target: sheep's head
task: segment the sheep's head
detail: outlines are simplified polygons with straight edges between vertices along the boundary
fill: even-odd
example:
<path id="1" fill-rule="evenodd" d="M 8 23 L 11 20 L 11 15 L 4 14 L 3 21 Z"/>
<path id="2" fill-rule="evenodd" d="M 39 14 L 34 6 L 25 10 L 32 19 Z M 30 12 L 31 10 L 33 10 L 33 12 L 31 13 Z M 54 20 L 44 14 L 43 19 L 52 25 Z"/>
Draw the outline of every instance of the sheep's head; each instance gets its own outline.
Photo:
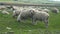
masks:
<path id="1" fill-rule="evenodd" d="M 31 9 L 33 10 L 30 10 L 30 12 L 33 16 L 35 12 L 35 10 Z"/>

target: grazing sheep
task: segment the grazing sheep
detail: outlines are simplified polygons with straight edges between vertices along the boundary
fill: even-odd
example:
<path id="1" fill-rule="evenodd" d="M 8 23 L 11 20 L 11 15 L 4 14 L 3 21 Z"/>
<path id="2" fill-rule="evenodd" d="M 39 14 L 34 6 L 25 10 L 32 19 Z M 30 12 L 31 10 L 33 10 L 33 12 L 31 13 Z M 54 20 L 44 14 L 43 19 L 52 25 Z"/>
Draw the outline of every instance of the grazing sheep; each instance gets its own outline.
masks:
<path id="1" fill-rule="evenodd" d="M 14 7 L 13 9 L 13 6 L 6 6 L 6 10 L 9 11 L 13 11 Z"/>
<path id="2" fill-rule="evenodd" d="M 13 17 L 18 16 L 23 9 L 21 8 L 23 7 L 13 6 L 12 7 L 13 13 Z"/>
<path id="3" fill-rule="evenodd" d="M 48 13 L 50 11 L 48 9 L 44 9 L 41 11 L 46 12 Z"/>
<path id="4" fill-rule="evenodd" d="M 0 6 L 0 10 L 3 10 L 7 7 L 4 6 Z"/>
<path id="5" fill-rule="evenodd" d="M 36 21 L 39 20 L 44 22 L 46 26 L 47 29 L 48 25 L 48 22 L 49 14 L 45 12 L 35 11 L 33 16 L 32 23 L 35 24 L 36 24 Z"/>
<path id="6" fill-rule="evenodd" d="M 57 14 L 58 12 L 59 14 L 59 9 L 55 8 L 54 9 L 53 7 L 52 12 Z"/>
<path id="7" fill-rule="evenodd" d="M 18 16 L 19 15 L 21 11 L 19 10 L 14 10 L 13 13 L 13 17 Z"/>
<path id="8" fill-rule="evenodd" d="M 17 21 L 21 21 L 23 19 L 31 18 L 33 14 L 33 11 L 29 10 L 23 10 L 25 11 L 21 11 L 21 12 L 17 18 Z"/>
<path id="9" fill-rule="evenodd" d="M 21 11 L 27 11 L 33 8 L 29 7 L 30 8 L 23 7 L 25 8 L 21 7 L 20 8 L 15 6 L 13 7 L 16 7 L 12 9 L 14 9 L 13 12 L 13 17 L 18 16 L 19 15 Z"/>
<path id="10" fill-rule="evenodd" d="M 20 7 L 18 6 L 13 6 L 11 7 L 15 10 L 20 10 Z"/>
<path id="11" fill-rule="evenodd" d="M 38 8 L 35 9 L 41 11 L 44 9 Z"/>
<path id="12" fill-rule="evenodd" d="M 46 12 L 48 13 L 50 11 L 47 9 L 36 8 L 36 10 Z"/>
<path id="13" fill-rule="evenodd" d="M 4 11 L 3 9 L 2 14 L 11 14 L 5 10 Z"/>

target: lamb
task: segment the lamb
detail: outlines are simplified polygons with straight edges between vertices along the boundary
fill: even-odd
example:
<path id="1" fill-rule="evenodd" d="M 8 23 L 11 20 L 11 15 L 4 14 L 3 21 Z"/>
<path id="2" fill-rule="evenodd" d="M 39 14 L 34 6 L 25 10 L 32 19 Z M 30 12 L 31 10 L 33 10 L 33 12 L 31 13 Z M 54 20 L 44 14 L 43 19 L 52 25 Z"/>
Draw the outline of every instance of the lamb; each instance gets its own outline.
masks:
<path id="1" fill-rule="evenodd" d="M 21 11 L 19 10 L 14 10 L 13 13 L 13 17 L 18 16 L 19 15 Z"/>
<path id="2" fill-rule="evenodd" d="M 31 18 L 33 14 L 33 10 L 32 12 L 31 9 L 30 10 L 26 10 L 22 11 L 21 12 L 17 18 L 17 21 L 21 22 L 22 18 L 23 19 Z"/>
<path id="3" fill-rule="evenodd" d="M 22 11 L 27 11 L 31 9 L 32 8 L 23 8 L 22 7 L 18 8 L 19 9 L 15 8 L 17 9 L 13 8 L 14 10 L 13 11 L 13 17 L 18 16 L 21 12 Z"/>
<path id="4" fill-rule="evenodd" d="M 45 24 L 47 29 L 48 25 L 49 14 L 45 12 L 38 12 L 37 10 L 33 16 L 33 18 L 32 23 L 35 24 L 37 20 L 43 21 Z"/>
<path id="5" fill-rule="evenodd" d="M 48 14 L 49 10 L 45 8 L 46 9 L 36 8 L 36 10 L 44 12 L 47 12 Z"/>
<path id="6" fill-rule="evenodd" d="M 2 14 L 6 14 L 9 15 L 10 13 L 5 10 L 4 11 L 3 9 Z"/>
<path id="7" fill-rule="evenodd" d="M 41 11 L 48 13 L 50 11 L 48 9 L 44 9 Z"/>
<path id="8" fill-rule="evenodd" d="M 7 7 L 4 6 L 0 6 L 0 10 L 3 10 Z"/>
<path id="9" fill-rule="evenodd" d="M 59 9 L 55 8 L 54 9 L 53 7 L 52 12 L 58 14 L 59 13 Z"/>
<path id="10" fill-rule="evenodd" d="M 12 7 L 13 13 L 13 17 L 14 17 L 18 16 L 23 9 L 19 7 L 15 6 Z"/>

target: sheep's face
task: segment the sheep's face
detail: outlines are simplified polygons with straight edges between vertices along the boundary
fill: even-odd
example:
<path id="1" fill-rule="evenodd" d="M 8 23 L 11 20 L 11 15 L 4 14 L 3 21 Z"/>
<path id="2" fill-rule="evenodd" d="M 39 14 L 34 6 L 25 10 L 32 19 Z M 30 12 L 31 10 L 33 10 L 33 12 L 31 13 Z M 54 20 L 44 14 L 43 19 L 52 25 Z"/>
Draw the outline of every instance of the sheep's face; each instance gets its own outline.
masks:
<path id="1" fill-rule="evenodd" d="M 30 10 L 31 15 L 34 15 L 34 10 Z"/>

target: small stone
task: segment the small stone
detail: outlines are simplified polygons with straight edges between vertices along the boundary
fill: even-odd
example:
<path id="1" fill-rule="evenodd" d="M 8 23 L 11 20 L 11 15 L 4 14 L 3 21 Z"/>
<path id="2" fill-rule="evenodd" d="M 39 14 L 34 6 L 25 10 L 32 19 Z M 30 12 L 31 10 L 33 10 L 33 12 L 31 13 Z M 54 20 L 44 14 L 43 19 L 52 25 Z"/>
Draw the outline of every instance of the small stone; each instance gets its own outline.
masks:
<path id="1" fill-rule="evenodd" d="M 11 30 L 13 28 L 7 27 L 6 28 L 6 29 Z"/>
<path id="2" fill-rule="evenodd" d="M 27 30 L 30 31 L 32 30 Z"/>

